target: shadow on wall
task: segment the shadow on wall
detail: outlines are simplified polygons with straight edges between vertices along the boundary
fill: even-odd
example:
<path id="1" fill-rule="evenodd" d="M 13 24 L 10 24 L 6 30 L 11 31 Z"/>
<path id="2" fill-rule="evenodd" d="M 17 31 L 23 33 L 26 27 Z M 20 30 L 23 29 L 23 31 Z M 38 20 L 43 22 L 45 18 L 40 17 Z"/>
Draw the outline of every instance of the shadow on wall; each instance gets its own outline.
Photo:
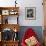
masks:
<path id="1" fill-rule="evenodd" d="M 40 42 L 43 43 L 43 31 L 41 26 L 21 26 L 20 29 L 19 35 L 20 43 L 22 39 L 26 30 L 29 28 L 31 28 L 35 31 Z"/>

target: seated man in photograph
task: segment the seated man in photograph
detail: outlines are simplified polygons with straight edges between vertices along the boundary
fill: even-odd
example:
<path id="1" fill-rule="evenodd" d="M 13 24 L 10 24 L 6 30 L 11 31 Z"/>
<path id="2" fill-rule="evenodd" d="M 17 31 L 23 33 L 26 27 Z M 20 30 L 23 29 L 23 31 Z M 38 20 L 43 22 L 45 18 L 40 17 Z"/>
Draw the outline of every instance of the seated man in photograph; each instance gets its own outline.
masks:
<path id="1" fill-rule="evenodd" d="M 27 12 L 27 17 L 31 18 L 34 17 L 33 14 L 33 9 L 28 9 Z"/>

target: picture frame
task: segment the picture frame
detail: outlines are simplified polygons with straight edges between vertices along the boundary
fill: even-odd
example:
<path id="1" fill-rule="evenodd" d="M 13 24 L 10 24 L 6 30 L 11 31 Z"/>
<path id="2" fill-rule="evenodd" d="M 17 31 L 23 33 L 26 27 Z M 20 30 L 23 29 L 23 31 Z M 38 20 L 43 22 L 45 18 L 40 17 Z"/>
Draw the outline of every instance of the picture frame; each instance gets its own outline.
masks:
<path id="1" fill-rule="evenodd" d="M 2 10 L 2 15 L 9 15 L 9 10 Z"/>
<path id="2" fill-rule="evenodd" d="M 1 23 L 1 14 L 0 16 L 0 25 Z"/>
<path id="3" fill-rule="evenodd" d="M 16 15 L 18 12 L 15 10 L 10 10 L 9 13 L 11 15 Z"/>
<path id="4" fill-rule="evenodd" d="M 0 33 L 0 42 L 1 40 L 1 31 Z"/>
<path id="5" fill-rule="evenodd" d="M 29 20 L 35 20 L 36 18 L 36 8 L 34 7 L 26 7 L 25 10 L 25 18 Z"/>

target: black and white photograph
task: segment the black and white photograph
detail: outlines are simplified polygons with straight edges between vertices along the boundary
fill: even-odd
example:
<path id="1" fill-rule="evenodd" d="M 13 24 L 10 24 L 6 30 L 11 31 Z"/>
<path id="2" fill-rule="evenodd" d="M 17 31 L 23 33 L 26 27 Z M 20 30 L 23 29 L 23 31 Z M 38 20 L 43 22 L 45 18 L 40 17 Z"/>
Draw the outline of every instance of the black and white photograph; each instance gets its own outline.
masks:
<path id="1" fill-rule="evenodd" d="M 34 7 L 27 7 L 25 8 L 26 14 L 26 19 L 30 19 L 35 20 L 36 18 L 36 8 Z"/>

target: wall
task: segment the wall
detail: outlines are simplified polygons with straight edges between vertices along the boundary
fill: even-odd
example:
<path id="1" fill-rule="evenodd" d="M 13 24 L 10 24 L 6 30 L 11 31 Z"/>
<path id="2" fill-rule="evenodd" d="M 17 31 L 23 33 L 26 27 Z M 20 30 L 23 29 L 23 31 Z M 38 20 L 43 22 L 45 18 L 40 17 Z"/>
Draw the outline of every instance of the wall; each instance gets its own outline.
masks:
<path id="1" fill-rule="evenodd" d="M 44 22 L 43 24 L 43 11 L 42 0 L 37 0 L 39 1 L 35 0 L 20 0 L 22 1 L 18 0 L 17 0 L 18 4 L 19 8 L 20 6 L 19 13 L 20 16 L 19 17 L 19 22 L 20 26 L 43 26 Z M 25 17 L 25 7 L 35 7 L 36 9 L 36 20 L 26 20 Z M 0 6 L 4 7 L 5 5 L 5 7 L 9 6 L 7 7 L 11 6 L 15 6 L 15 5 L 14 1 L 16 0 L 8 0 L 10 1 L 6 0 L 0 0 Z"/>
<path id="2" fill-rule="evenodd" d="M 19 21 L 20 23 L 19 24 L 23 26 L 43 26 L 43 9 L 42 11 L 43 7 L 42 4 L 42 0 L 37 0 L 39 1 L 35 0 L 30 0 L 32 1 L 28 0 L 24 0 L 26 1 L 20 0 L 24 2 L 21 2 L 20 11 L 20 16 Z M 25 7 L 36 7 L 36 20 L 25 20 Z M 20 19 L 21 17 L 21 21 Z"/>

